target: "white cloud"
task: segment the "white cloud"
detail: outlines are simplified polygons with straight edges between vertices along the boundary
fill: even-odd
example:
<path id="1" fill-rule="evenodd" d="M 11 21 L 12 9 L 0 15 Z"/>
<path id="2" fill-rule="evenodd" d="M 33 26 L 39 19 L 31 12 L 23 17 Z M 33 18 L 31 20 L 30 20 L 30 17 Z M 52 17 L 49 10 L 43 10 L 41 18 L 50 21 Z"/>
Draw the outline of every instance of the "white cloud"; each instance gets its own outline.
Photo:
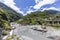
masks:
<path id="1" fill-rule="evenodd" d="M 35 4 L 34 9 L 40 9 L 40 7 L 47 4 L 51 4 L 57 1 L 55 0 L 35 0 L 36 6 Z"/>
<path id="2" fill-rule="evenodd" d="M 49 8 L 45 8 L 42 10 L 40 11 L 49 10 L 53 10 L 60 11 L 60 8 L 57 8 L 52 6 Z"/>
<path id="3" fill-rule="evenodd" d="M 30 9 L 34 6 L 30 6 L 30 7 L 27 12 L 28 13 L 30 13 L 34 11 L 35 10 Z"/>
<path id="4" fill-rule="evenodd" d="M 55 10 L 60 11 L 60 8 L 52 7 L 48 8 L 44 10 Z"/>
<path id="5" fill-rule="evenodd" d="M 27 13 L 35 12 L 34 11 L 34 10 L 28 10 Z"/>
<path id="6" fill-rule="evenodd" d="M 15 3 L 14 0 L 0 0 L 0 2 L 1 2 L 10 7 L 19 13 L 24 13 L 21 11 L 20 10 L 16 5 L 15 7 Z"/>
<path id="7" fill-rule="evenodd" d="M 35 3 L 39 3 L 40 1 L 44 1 L 42 0 L 35 0 Z"/>
<path id="8" fill-rule="evenodd" d="M 33 6 L 30 6 L 30 7 L 26 13 L 23 15 L 26 15 L 32 12 L 33 12 L 35 11 L 30 8 Z"/>
<path id="9" fill-rule="evenodd" d="M 26 14 L 23 15 L 31 14 L 29 13 L 37 11 L 38 10 L 32 10 L 32 7 L 34 6 L 30 6 L 30 7 L 26 13 Z"/>
<path id="10" fill-rule="evenodd" d="M 34 12 L 34 10 L 29 10 L 24 14 L 22 15 L 24 16 L 31 13 L 32 12 Z"/>

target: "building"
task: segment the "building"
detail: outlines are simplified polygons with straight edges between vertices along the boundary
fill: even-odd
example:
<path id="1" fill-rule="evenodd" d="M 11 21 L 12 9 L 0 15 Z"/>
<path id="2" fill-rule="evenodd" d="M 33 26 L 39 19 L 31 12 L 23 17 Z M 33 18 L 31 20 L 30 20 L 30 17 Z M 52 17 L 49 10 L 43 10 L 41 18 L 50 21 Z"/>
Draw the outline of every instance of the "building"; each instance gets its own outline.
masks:
<path id="1" fill-rule="evenodd" d="M 43 21 L 43 25 L 45 22 L 45 25 L 60 25 L 60 17 L 58 16 L 53 17 L 51 19 L 51 16 L 48 20 L 47 18 L 45 19 L 40 19 L 37 21 L 41 26 L 42 24 L 41 22 Z"/>
<path id="2" fill-rule="evenodd" d="M 49 25 L 57 25 L 55 24 L 60 25 L 60 17 L 57 16 L 48 20 L 45 20 L 46 24 Z"/>

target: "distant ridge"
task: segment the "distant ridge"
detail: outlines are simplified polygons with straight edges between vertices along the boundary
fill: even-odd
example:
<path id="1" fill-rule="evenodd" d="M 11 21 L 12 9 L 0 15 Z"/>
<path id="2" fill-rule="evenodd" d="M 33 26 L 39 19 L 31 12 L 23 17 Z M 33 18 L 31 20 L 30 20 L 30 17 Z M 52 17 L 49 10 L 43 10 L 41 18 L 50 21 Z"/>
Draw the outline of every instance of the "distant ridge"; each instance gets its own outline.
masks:
<path id="1" fill-rule="evenodd" d="M 55 14 L 60 11 L 54 10 L 44 10 L 50 12 L 53 14 Z"/>

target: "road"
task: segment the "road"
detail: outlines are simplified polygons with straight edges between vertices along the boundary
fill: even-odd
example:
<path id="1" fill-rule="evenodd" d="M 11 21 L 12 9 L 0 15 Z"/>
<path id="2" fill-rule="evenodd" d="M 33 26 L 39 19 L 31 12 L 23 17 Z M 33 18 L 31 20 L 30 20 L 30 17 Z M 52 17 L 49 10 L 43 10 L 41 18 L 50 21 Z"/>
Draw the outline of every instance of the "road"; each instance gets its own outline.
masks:
<path id="1" fill-rule="evenodd" d="M 44 33 L 34 30 L 27 26 L 22 27 L 20 26 L 16 26 L 16 30 L 15 28 L 13 33 L 18 36 L 22 38 L 24 40 L 53 40 L 51 39 L 46 37 L 46 33 Z"/>

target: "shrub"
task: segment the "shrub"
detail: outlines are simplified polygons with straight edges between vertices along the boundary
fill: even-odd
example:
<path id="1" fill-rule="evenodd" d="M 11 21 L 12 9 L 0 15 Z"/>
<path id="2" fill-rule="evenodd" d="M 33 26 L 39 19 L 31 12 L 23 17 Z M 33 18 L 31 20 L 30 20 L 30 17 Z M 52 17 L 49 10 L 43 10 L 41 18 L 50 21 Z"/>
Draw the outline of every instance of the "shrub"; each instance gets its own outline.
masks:
<path id="1" fill-rule="evenodd" d="M 2 33 L 2 35 L 7 35 L 8 32 L 5 30 L 3 30 Z"/>

